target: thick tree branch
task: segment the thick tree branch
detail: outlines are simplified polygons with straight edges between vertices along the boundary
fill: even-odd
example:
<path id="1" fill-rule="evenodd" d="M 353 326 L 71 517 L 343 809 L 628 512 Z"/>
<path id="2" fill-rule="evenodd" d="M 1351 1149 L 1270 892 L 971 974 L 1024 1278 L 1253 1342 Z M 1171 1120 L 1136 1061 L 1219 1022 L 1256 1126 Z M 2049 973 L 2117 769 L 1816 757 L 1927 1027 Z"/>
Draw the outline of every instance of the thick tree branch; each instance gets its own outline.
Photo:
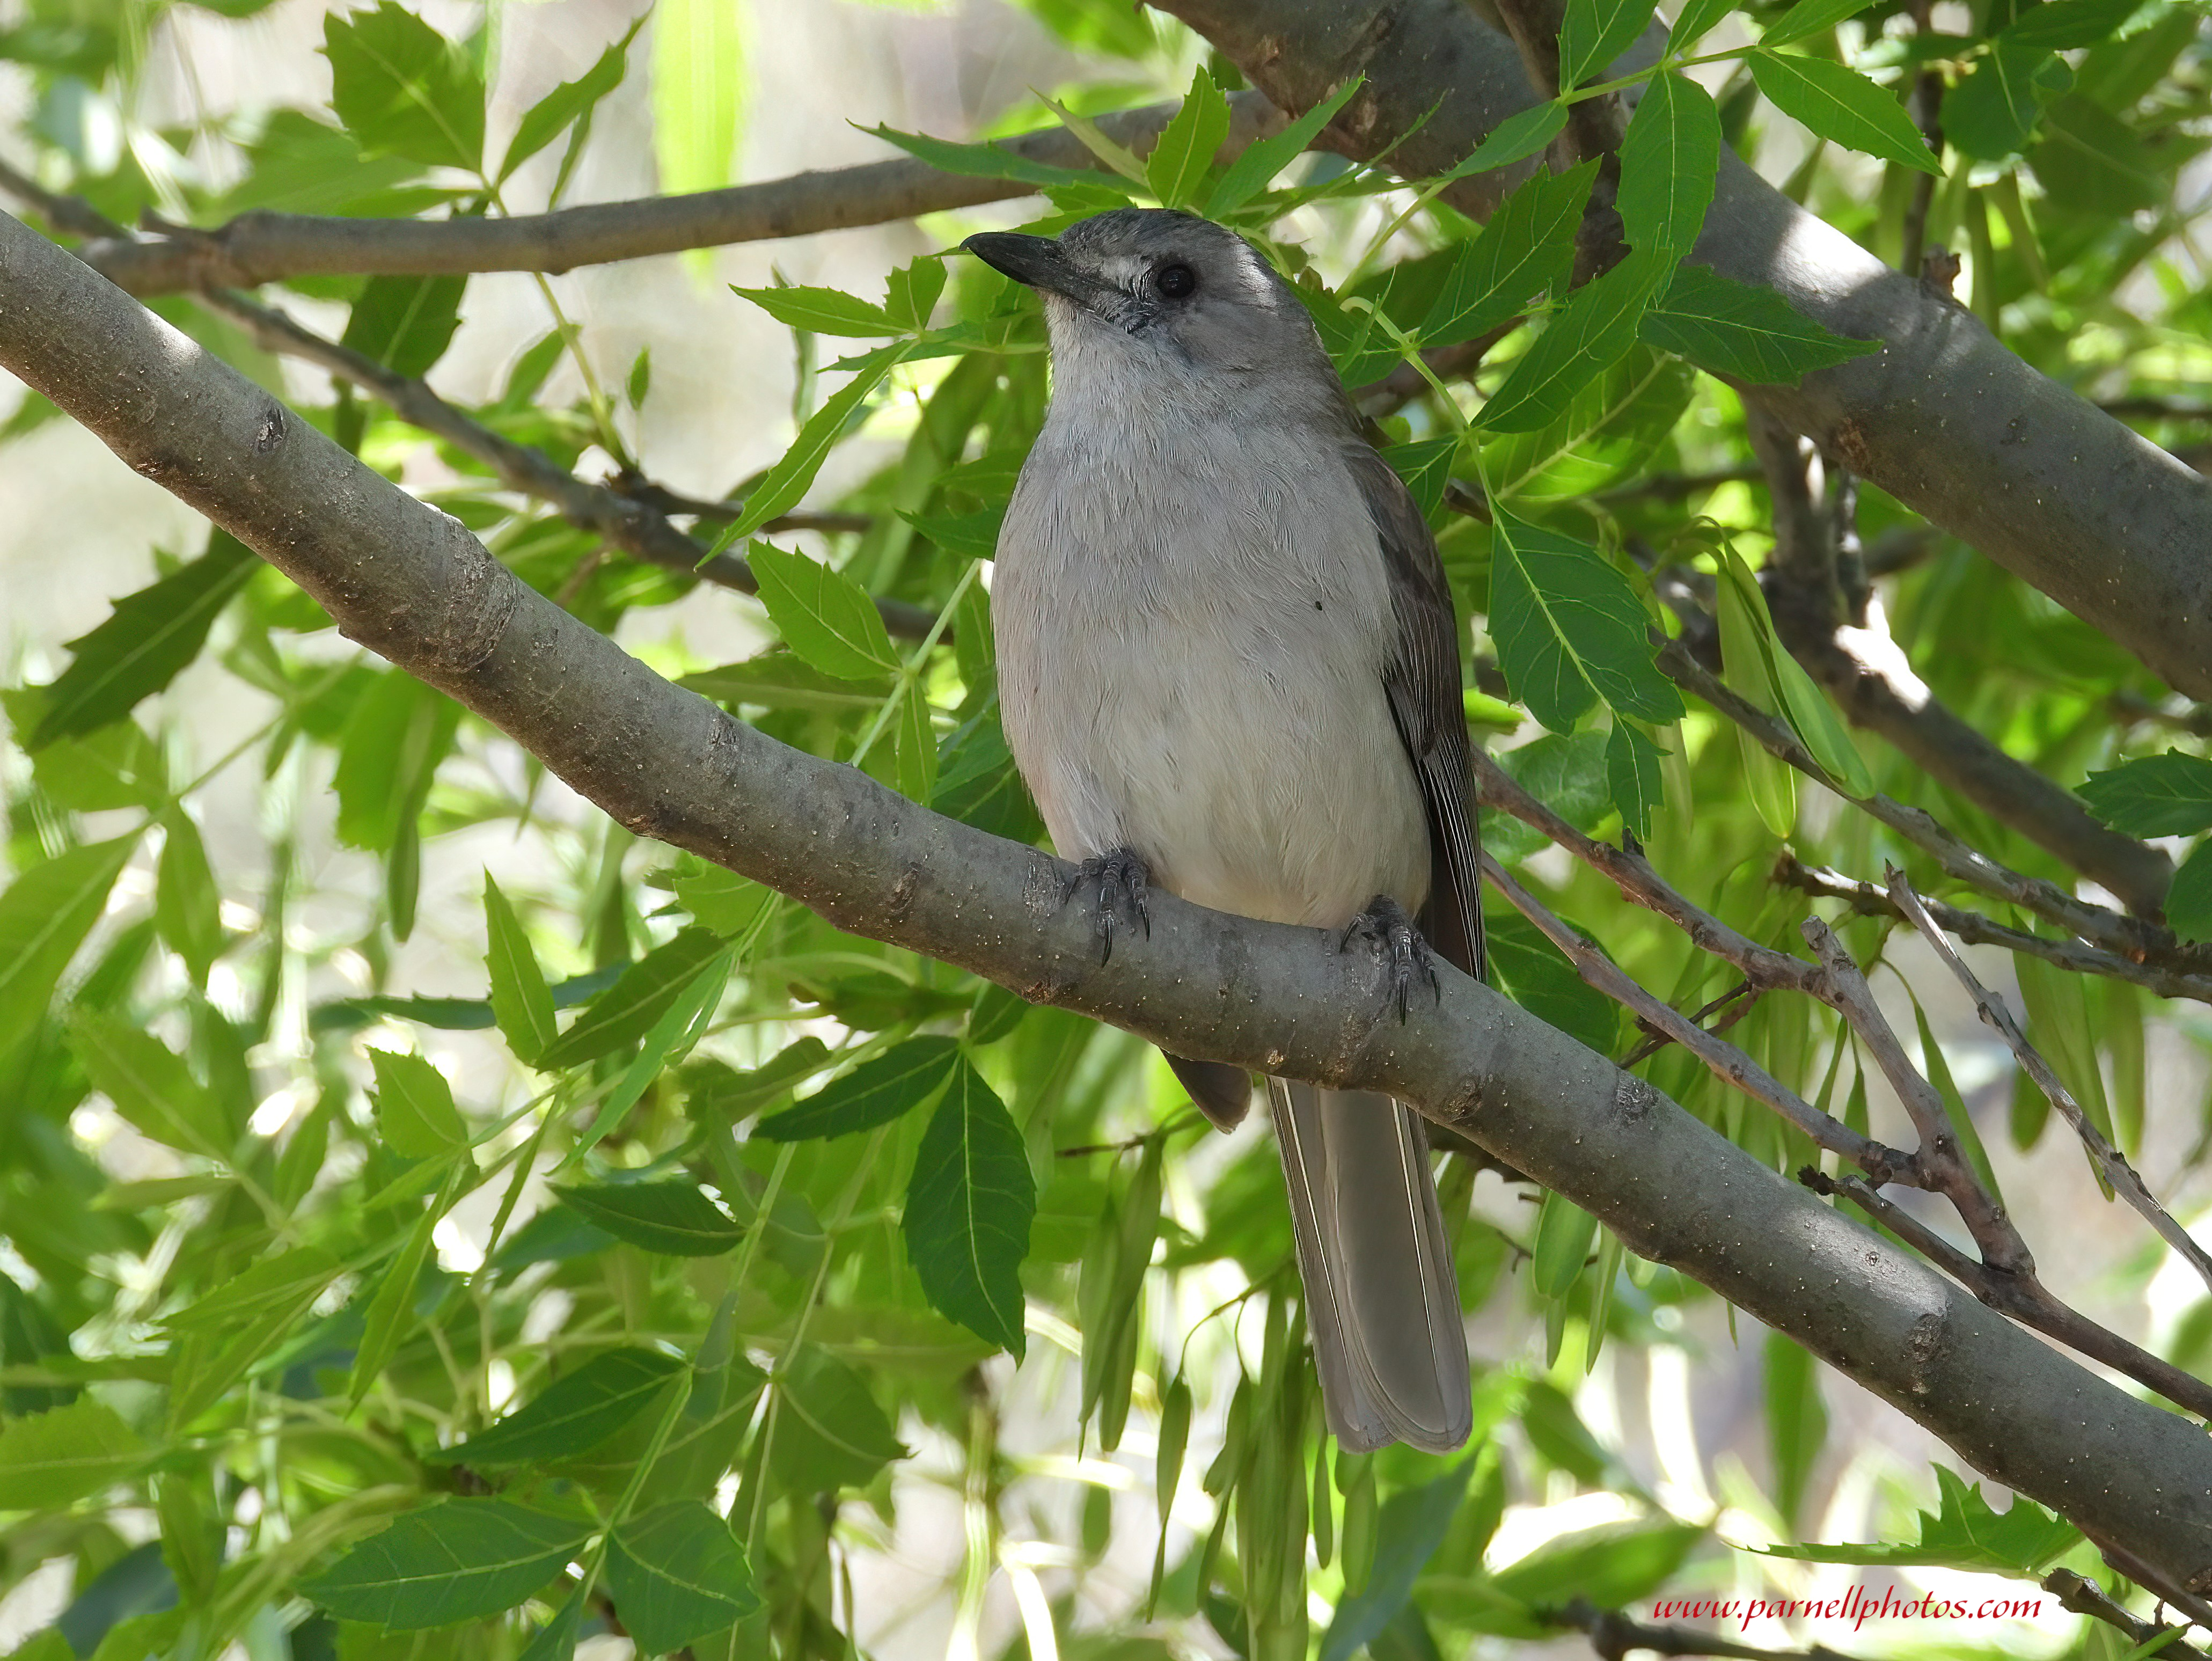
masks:
<path id="1" fill-rule="evenodd" d="M 89 239 L 76 252 L 117 285 L 143 295 L 195 289 L 251 287 L 300 275 L 438 274 L 501 271 L 562 272 L 578 266 L 869 225 L 1031 194 L 1035 187 L 1016 181 L 949 174 L 914 159 L 902 158 L 710 192 L 581 206 L 536 215 L 439 221 L 329 217 L 254 211 L 208 232 L 172 226 L 136 238 L 115 227 L 64 227 Z M 1099 164 L 1073 133 L 1056 127 L 1005 141 L 1017 154 L 1052 166 L 1087 168 Z M 1232 154 L 1282 125 L 1282 117 L 1261 95 L 1247 92 L 1231 99 L 1232 123 L 1223 154 Z M 1165 103 L 1099 119 L 1107 133 L 1143 154 L 1178 106 Z M 44 192 L 11 170 L 0 173 L 0 187 L 34 205 Z"/>
<path id="2" fill-rule="evenodd" d="M 1963 308 L 1938 299 L 1788 199 L 1725 149 L 1716 193 L 1693 257 L 1734 279 L 1774 287 L 1837 334 L 1885 341 L 1887 350 L 1806 377 L 1800 387 L 1751 387 L 1746 395 L 1850 467 L 2047 593 L 2137 654 L 2172 686 L 2198 698 L 2212 691 L 2212 483 L 2024 363 Z M 1225 52 L 1279 108 L 1304 110 L 1358 73 L 1369 78 L 1324 137 L 1348 155 L 1367 158 L 1395 143 L 1391 165 L 1408 178 L 1443 173 L 1534 96 L 1513 45 L 1454 0 L 1159 0 Z M 1443 199 L 1482 217 L 1510 180 L 1483 176 L 1455 183 Z"/>
<path id="3" fill-rule="evenodd" d="M 2066 1514 L 2107 1548 L 2147 1564 L 2159 1590 L 2212 1585 L 2212 1447 L 2197 1427 L 2115 1390 L 1765 1167 L 1632 1078 L 1483 987 L 1449 970 L 1439 1005 L 1402 1024 L 1385 1019 L 1373 960 L 1331 950 L 1316 932 L 1231 918 L 1158 896 L 1150 939 L 1099 964 L 1085 920 L 1060 906 L 1060 863 L 928 812 L 859 773 L 785 747 L 663 679 L 519 581 L 451 519 L 404 494 L 52 244 L 0 216 L 0 363 L 52 399 L 137 469 L 217 520 L 312 592 L 349 636 L 465 703 L 633 830 L 683 847 L 790 894 L 838 925 L 963 966 L 1024 994 L 1109 1021 L 1178 1053 L 1397 1096 L 1596 1214 L 1641 1256 L 1677 1267 L 1818 1354 L 1945 1439 L 1970 1465 Z"/>

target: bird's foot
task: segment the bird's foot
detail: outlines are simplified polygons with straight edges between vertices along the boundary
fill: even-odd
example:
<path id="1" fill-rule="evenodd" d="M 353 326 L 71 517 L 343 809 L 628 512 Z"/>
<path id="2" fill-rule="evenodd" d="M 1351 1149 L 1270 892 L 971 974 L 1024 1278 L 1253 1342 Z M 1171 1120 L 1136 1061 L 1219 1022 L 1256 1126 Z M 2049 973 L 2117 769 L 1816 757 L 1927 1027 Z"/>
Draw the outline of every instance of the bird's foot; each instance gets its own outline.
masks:
<path id="1" fill-rule="evenodd" d="M 1354 937 L 1363 934 L 1373 940 L 1382 950 L 1387 1000 L 1395 1004 L 1401 1024 L 1407 1019 L 1410 992 L 1417 983 L 1425 983 L 1440 1004 L 1441 987 L 1430 948 L 1403 908 L 1388 895 L 1378 895 L 1348 925 L 1339 938 L 1338 951 L 1346 950 Z"/>
<path id="2" fill-rule="evenodd" d="M 1133 850 L 1123 847 L 1084 861 L 1062 884 L 1061 904 L 1065 905 L 1087 886 L 1095 889 L 1093 925 L 1099 943 L 1102 965 L 1110 960 L 1118 921 L 1149 936 L 1149 917 L 1146 901 L 1150 872 L 1142 858 Z"/>

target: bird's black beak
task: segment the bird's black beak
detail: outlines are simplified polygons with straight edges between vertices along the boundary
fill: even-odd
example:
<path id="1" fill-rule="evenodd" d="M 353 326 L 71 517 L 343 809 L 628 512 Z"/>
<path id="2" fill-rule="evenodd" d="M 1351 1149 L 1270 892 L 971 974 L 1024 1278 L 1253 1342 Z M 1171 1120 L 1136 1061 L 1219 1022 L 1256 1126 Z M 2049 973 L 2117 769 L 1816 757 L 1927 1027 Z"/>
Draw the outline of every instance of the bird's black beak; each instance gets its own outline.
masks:
<path id="1" fill-rule="evenodd" d="M 1024 285 L 1079 300 L 1097 285 L 1068 256 L 1056 239 L 1011 232 L 975 234 L 963 242 L 963 247 L 1004 275 Z"/>

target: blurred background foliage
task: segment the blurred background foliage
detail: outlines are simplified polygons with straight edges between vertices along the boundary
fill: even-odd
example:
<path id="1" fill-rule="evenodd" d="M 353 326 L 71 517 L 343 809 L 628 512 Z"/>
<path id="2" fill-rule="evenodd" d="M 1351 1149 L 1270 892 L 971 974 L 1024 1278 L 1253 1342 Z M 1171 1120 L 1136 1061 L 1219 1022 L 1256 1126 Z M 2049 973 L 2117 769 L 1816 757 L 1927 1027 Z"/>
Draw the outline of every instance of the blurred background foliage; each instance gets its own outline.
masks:
<path id="1" fill-rule="evenodd" d="M 1582 1651 L 1571 1601 L 1634 1612 L 1658 1596 L 1839 1597 L 1878 1582 L 1962 1608 L 2100 1565 L 2079 1536 L 1931 1469 L 1926 1439 L 1584 1214 L 1469 1150 L 1439 1156 L 1477 1358 L 1477 1437 L 1465 1455 L 1338 1456 L 1320 1434 L 1286 1214 L 1265 1134 L 1208 1134 L 1148 1049 L 976 979 L 842 933 L 752 884 L 639 842 L 441 696 L 352 649 L 304 593 L 205 528 L 161 537 L 63 643 L 31 601 L 73 555 L 65 538 L 9 551 L 8 886 L 0 899 L 0 1630 L 34 1660 L 1021 1655 L 1326 1658 Z M 1386 174 L 1284 145 L 1274 168 L 1206 167 L 1213 86 L 1235 72 L 1178 25 L 1114 0 L 820 9 L 665 0 L 650 12 L 454 4 L 15 0 L 0 11 L 0 160 L 120 222 L 211 225 L 255 208 L 349 216 L 499 215 L 573 198 L 650 156 L 666 189 L 728 183 L 739 155 L 778 152 L 779 75 L 816 30 L 826 57 L 872 38 L 908 77 L 908 94 L 851 108 L 965 141 L 1191 94 L 1182 160 L 1054 180 L 1036 204 L 932 216 L 903 240 L 854 241 L 804 283 L 696 253 L 647 278 L 313 277 L 264 296 L 402 377 L 428 377 L 479 427 L 629 492 L 680 486 L 678 518 L 748 553 L 759 601 L 629 557 L 493 472 L 477 454 L 296 363 L 280 363 L 234 317 L 172 296 L 155 307 L 325 431 L 460 520 L 518 575 L 671 674 L 787 741 L 1001 835 L 1036 840 L 994 715 L 986 559 L 1022 456 L 1042 418 L 1048 369 L 1034 307 L 975 262 L 935 257 L 967 229 L 1048 228 L 1133 196 L 1227 214 L 1301 283 L 1355 388 L 1400 363 L 1475 226 Z M 1850 151 L 1765 103 L 1739 50 L 1785 9 L 1706 16 L 1711 93 L 1725 143 L 1884 259 L 1950 248 L 1957 297 L 2029 362 L 2189 459 L 2206 455 L 2207 21 L 2200 7 L 2098 0 L 1825 8 L 1805 54 L 1856 66 L 1893 108 L 1917 77 L 1952 138 L 1930 188 L 1916 167 Z M 1468 711 L 1528 788 L 1587 832 L 1618 840 L 1625 816 L 1653 862 L 1752 938 L 1790 950 L 1814 904 L 1778 865 L 1873 877 L 1894 860 L 1928 892 L 1984 904 L 1696 700 L 1569 713 L 1547 733 L 1501 672 L 1492 618 L 1492 508 L 1569 541 L 1655 622 L 1656 577 L 1712 599 L 1730 550 L 1757 564 L 1772 539 L 1768 499 L 1735 394 L 1682 359 L 1638 344 L 1528 431 L 1465 433 L 1540 332 L 1509 330 L 1477 372 L 1364 402 L 1437 526 L 1469 630 Z M 1925 687 L 2013 756 L 2068 787 L 2212 733 L 2124 651 L 1869 486 L 1856 525 L 1898 645 Z M 2212 1355 L 2212 1312 L 2046 1133 L 2040 1100 L 1886 918 L 1844 933 L 1905 1030 L 1924 1033 L 2059 1290 L 2185 1367 Z M 2134 987 L 1977 954 L 2185 1220 L 2203 1208 L 2212 1021 Z M 1492 849 L 1607 953 L 1679 1008 L 1731 988 L 1724 965 L 1515 821 L 1486 826 Z M 1897 1108 L 1815 1007 L 1757 1001 L 1730 1035 L 1773 1074 L 1859 1128 L 1897 1138 Z M 1498 970 L 1509 991 L 1616 1059 L 1642 1037 L 1533 929 L 1493 911 Z M 2113 1629 L 2066 1615 L 1882 1624 L 1854 1652 L 2120 1656 Z M 2015 869 L 2075 887 L 2078 877 L 1881 741 L 1857 741 L 1868 781 Z M 1784 1170 L 1816 1152 L 1676 1049 L 1636 1064 L 1674 1099 Z M 52 406 L 18 393 L 0 429 L 0 478 L 62 454 Z M 1735 1637 L 1852 1649 L 1850 1621 L 1740 1620 Z M 1657 785 L 1623 791 L 1616 735 L 1629 726 L 1665 751 Z M 1744 1548 L 1881 1541 L 1880 1568 Z M 736 382 L 702 383 L 704 335 L 746 341 Z M 509 41 L 560 32 L 520 96 Z M 89 468 L 74 511 L 100 515 L 112 472 Z M 930 631 L 894 637 L 868 601 L 894 602 Z M 657 361 L 626 307 L 659 304 Z"/>

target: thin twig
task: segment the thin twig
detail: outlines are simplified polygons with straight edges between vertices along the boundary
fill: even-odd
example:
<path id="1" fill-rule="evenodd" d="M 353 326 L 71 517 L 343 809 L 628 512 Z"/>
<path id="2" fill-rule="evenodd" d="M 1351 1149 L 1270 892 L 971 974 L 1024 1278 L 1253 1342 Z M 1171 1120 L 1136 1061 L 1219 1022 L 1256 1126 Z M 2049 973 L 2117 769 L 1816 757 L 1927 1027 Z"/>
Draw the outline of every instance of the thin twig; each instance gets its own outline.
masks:
<path id="1" fill-rule="evenodd" d="M 1976 912 L 1923 897 L 1923 903 L 1941 927 L 1967 944 L 1990 945 L 2035 957 L 2071 971 L 2102 976 L 2142 987 L 2158 995 L 2212 1002 L 2212 977 L 2190 974 L 2134 961 L 2075 940 L 2057 940 L 2007 927 Z M 1778 857 L 1770 880 L 1816 897 L 1843 901 L 1857 914 L 1905 919 L 1884 888 L 1828 867 L 1806 866 L 1787 848 Z"/>
<path id="2" fill-rule="evenodd" d="M 1642 986 L 1535 899 L 1489 854 L 1483 855 L 1483 873 L 1500 893 L 1567 956 L 1585 983 L 1629 1009 L 1652 1031 L 1664 1031 L 1728 1084 L 1766 1105 L 1817 1144 L 1865 1171 L 1878 1182 L 1919 1185 L 1911 1157 L 1859 1134 L 1805 1102 L 1739 1049 L 1707 1031 Z"/>
<path id="3" fill-rule="evenodd" d="M 1998 1031 L 2049 1101 L 2071 1125 L 2106 1183 L 2129 1202 L 2212 1288 L 2212 1258 L 2159 1202 L 2127 1159 L 2106 1139 L 2042 1055 L 2028 1042 L 2002 999 L 1982 984 L 1936 924 L 1900 869 L 1892 865 L 1887 870 L 1889 895 L 1973 1000 L 1980 1019 Z"/>
<path id="4" fill-rule="evenodd" d="M 387 404 L 403 419 L 487 465 L 508 489 L 551 504 L 572 524 L 596 532 L 623 551 L 647 563 L 746 593 L 757 593 L 757 583 L 744 561 L 726 553 L 709 557 L 707 547 L 676 528 L 660 510 L 636 499 L 576 478 L 540 452 L 507 438 L 446 402 L 422 380 L 397 374 L 375 361 L 309 331 L 283 313 L 225 290 L 194 295 L 198 304 L 237 323 L 265 349 L 311 362 Z M 936 620 L 921 608 L 888 599 L 876 602 L 888 630 L 897 637 L 921 638 Z"/>
<path id="5" fill-rule="evenodd" d="M 2100 1586 L 2074 1571 L 2062 1568 L 2051 1571 L 2039 1584 L 2043 1590 L 2052 1594 L 2067 1610 L 2105 1622 L 2123 1633 L 2132 1646 L 2142 1646 L 2174 1629 L 2137 1618 L 2111 1597 Z M 2205 1653 L 2201 1648 L 2172 1639 L 2154 1652 L 2161 1661 L 2201 1661 Z"/>
<path id="6" fill-rule="evenodd" d="M 1762 991 L 1744 980 L 1693 1012 L 1688 1019 L 1702 1029 L 1718 1035 L 1748 1015 L 1758 1001 Z M 1668 1035 L 1646 1029 L 1648 1037 L 1619 1064 L 1625 1069 L 1632 1068 L 1673 1041 Z M 1704 1023 L 1716 1013 L 1726 1010 L 1725 1017 L 1707 1029 Z"/>

